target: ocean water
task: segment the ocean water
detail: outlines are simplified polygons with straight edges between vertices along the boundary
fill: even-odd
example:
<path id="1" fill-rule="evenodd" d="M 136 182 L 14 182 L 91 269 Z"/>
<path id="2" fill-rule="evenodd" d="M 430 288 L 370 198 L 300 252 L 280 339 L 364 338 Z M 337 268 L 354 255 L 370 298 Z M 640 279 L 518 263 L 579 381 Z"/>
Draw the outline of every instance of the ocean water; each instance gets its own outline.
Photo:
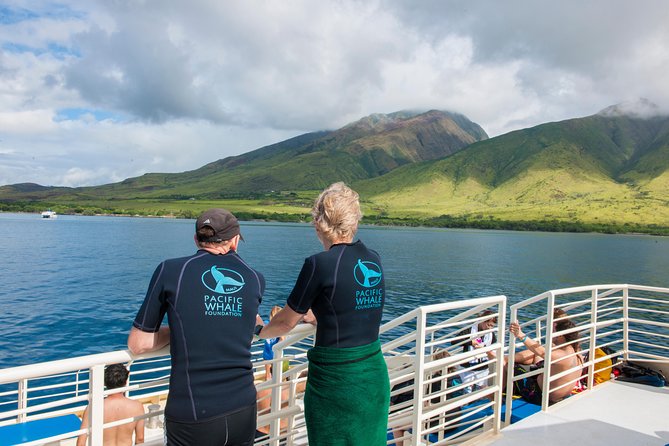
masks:
<path id="1" fill-rule="evenodd" d="M 193 240 L 194 222 L 189 220 L 107 217 L 60 216 L 55 220 L 43 220 L 37 214 L 0 214 L 0 368 L 122 349 L 154 268 L 165 258 L 189 255 L 196 250 Z M 600 283 L 630 283 L 669 287 L 669 238 L 627 235 L 582 234 L 407 228 L 362 227 L 357 236 L 382 255 L 386 279 L 387 295 L 384 319 L 389 320 L 420 305 L 484 296 L 503 294 L 513 303 L 549 289 Z M 272 305 L 284 304 L 306 256 L 322 249 L 310 225 L 242 222 L 242 232 L 246 240 L 239 249 L 240 255 L 266 276 L 267 291 L 260 310 L 266 318 Z"/>

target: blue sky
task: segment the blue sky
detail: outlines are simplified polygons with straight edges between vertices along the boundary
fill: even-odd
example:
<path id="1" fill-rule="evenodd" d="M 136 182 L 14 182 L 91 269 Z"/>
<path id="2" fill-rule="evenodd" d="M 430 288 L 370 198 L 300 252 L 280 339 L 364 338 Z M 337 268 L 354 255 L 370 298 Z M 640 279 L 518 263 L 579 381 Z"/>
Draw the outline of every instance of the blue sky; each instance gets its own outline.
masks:
<path id="1" fill-rule="evenodd" d="M 28 182 L 50 185 L 79 186 L 109 183 L 150 172 L 180 172 L 310 131 L 337 128 L 372 113 L 388 113 L 404 109 L 440 109 L 462 113 L 482 126 L 492 136 L 550 121 L 589 115 L 614 104 L 648 98 L 664 113 L 669 109 L 669 26 L 669 2 L 608 0 L 575 1 L 521 0 L 464 2 L 444 0 L 404 1 L 277 1 L 80 0 L 5 0 L 0 7 L 0 185 Z"/>

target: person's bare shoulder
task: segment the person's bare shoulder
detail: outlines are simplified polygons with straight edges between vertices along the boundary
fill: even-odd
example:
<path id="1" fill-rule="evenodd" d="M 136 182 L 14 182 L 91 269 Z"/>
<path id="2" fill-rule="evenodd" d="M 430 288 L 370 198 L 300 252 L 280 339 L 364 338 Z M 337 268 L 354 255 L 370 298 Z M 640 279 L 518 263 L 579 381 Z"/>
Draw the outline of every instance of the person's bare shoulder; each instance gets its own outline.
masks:
<path id="1" fill-rule="evenodd" d="M 139 414 L 141 415 L 145 413 L 144 405 L 140 402 L 135 400 L 129 399 L 128 400 L 128 405 L 131 409 L 133 413 Z"/>
<path id="2" fill-rule="evenodd" d="M 565 348 L 558 348 L 552 350 L 552 361 L 560 360 L 564 358 L 568 353 Z"/>

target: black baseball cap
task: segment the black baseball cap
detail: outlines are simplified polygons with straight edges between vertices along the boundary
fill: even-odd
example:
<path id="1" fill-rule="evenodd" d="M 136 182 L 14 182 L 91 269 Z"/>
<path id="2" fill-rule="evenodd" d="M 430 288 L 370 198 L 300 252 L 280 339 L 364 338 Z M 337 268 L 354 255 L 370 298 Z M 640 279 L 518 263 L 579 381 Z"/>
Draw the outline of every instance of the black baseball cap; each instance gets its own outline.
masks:
<path id="1" fill-rule="evenodd" d="M 204 211 L 196 221 L 196 232 L 205 227 L 209 227 L 214 230 L 214 235 L 208 242 L 217 242 L 229 240 L 237 235 L 241 236 L 239 223 L 236 217 L 230 212 L 222 208 L 215 208 Z"/>

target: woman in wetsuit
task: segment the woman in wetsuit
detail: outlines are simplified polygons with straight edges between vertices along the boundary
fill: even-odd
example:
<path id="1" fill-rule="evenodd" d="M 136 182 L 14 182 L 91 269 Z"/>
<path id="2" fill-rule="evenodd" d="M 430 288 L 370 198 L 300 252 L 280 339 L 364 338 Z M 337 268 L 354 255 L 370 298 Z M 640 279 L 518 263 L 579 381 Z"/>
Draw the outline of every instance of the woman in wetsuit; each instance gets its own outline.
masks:
<path id="1" fill-rule="evenodd" d="M 358 194 L 343 183 L 335 183 L 323 191 L 315 202 L 312 213 L 317 236 L 323 245 L 324 251 L 307 258 L 284 308 L 259 333 L 260 338 L 272 338 L 286 334 L 312 309 L 318 323 L 315 345 L 308 353 L 309 369 L 305 399 L 305 415 L 310 445 L 382 446 L 386 444 L 386 436 L 389 400 L 389 382 L 387 368 L 382 354 L 378 337 L 385 297 L 384 275 L 379 255 L 365 246 L 360 240 L 353 241 L 361 216 Z"/>

